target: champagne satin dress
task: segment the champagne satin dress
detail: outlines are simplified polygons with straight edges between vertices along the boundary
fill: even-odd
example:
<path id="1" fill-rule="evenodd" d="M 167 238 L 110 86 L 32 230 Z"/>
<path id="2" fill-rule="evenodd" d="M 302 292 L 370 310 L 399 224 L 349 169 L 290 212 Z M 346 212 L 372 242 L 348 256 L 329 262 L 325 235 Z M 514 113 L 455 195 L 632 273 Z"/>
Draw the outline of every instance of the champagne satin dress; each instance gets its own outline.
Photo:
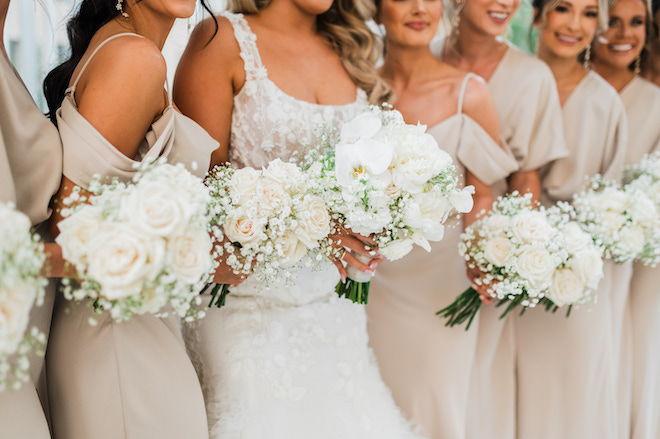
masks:
<path id="1" fill-rule="evenodd" d="M 27 215 L 35 226 L 45 221 L 50 216 L 49 201 L 60 185 L 62 162 L 62 150 L 59 136 L 55 127 L 44 116 L 36 105 L 17 73 L 4 54 L 0 51 L 0 202 L 15 202 L 18 209 Z M 50 437 L 47 421 L 47 400 L 43 357 L 32 355 L 30 359 L 30 381 L 22 385 L 20 389 L 0 392 L 0 437 L 9 439 L 20 438 L 41 439 Z M 49 334 L 56 285 L 51 281 L 47 287 L 44 305 L 33 308 L 28 328 L 36 325 L 45 335 Z M 44 241 L 51 241 L 45 224 L 38 229 Z"/>
<path id="2" fill-rule="evenodd" d="M 88 322 L 94 311 L 85 303 L 75 305 L 58 296 L 53 319 L 51 339 L 47 354 L 47 368 L 53 432 L 56 439 L 144 439 L 148 438 L 171 439 L 208 439 L 208 433 L 203 398 L 198 378 L 184 347 L 180 324 L 177 316 L 158 318 L 151 314 L 137 315 L 122 323 L 114 322 L 107 313 L 96 315 L 98 322 L 94 327 Z M 78 185 L 86 189 L 93 174 L 100 174 L 102 181 L 115 176 L 121 181 L 129 181 L 136 171 L 134 164 L 152 161 L 159 157 L 167 157 L 170 163 L 182 162 L 196 175 L 203 176 L 209 165 L 211 152 L 219 146 L 199 125 L 176 111 L 171 104 L 151 126 L 135 158 L 131 159 L 123 155 L 111 144 L 78 112 L 75 100 L 77 78 L 56 114 L 64 152 L 63 174 Z M 142 38 L 135 34 L 117 34 L 104 41 L 87 60 L 88 64 L 105 43 L 115 38 Z"/>
<path id="3" fill-rule="evenodd" d="M 449 304 L 470 286 L 463 258 L 458 254 L 458 246 L 463 228 L 462 221 L 449 222 L 441 242 L 433 242 L 430 254 L 416 245 L 409 255 L 398 261 L 381 263 L 372 282 L 367 308 L 370 343 L 378 361 L 383 379 L 391 389 L 396 402 L 431 438 L 465 438 L 467 421 L 471 416 L 468 406 L 470 378 L 477 345 L 478 321 L 474 322 L 468 332 L 464 326 L 449 328 L 444 326 L 446 321 L 437 317 L 435 313 Z M 473 119 L 462 113 L 463 94 L 469 80 L 482 80 L 469 72 L 463 82 L 456 114 L 428 129 L 441 148 L 451 155 L 463 185 L 466 170 L 470 171 L 486 184 L 491 184 L 517 170 L 516 160 L 509 151 L 496 143 Z"/>
<path id="4" fill-rule="evenodd" d="M 539 308 L 529 310 L 523 316 L 515 315 L 517 354 L 518 395 L 517 438 L 552 439 L 620 439 L 618 416 L 618 395 L 619 351 L 624 340 L 629 334 L 629 321 L 624 314 L 631 264 L 618 265 L 606 260 L 603 277 L 596 292 L 597 303 L 573 310 L 567 319 L 564 312 L 551 313 Z M 563 106 L 565 137 L 571 154 L 541 169 L 543 205 L 550 205 L 560 200 L 569 201 L 575 193 L 583 188 L 586 177 L 601 173 L 605 179 L 620 179 L 626 153 L 627 127 L 624 107 L 615 90 L 594 72 L 589 72 L 576 87 Z"/>
<path id="5" fill-rule="evenodd" d="M 632 400 L 631 439 L 660 439 L 660 342 L 657 337 L 660 332 L 660 267 L 649 267 L 635 262 L 630 287 L 630 299 L 632 326 Z M 627 115 L 629 130 L 626 164 L 634 164 L 639 162 L 644 154 L 660 150 L 660 125 L 657 118 L 660 113 L 660 88 L 645 79 L 636 76 L 620 93 Z M 625 375 L 621 384 L 626 387 Z"/>

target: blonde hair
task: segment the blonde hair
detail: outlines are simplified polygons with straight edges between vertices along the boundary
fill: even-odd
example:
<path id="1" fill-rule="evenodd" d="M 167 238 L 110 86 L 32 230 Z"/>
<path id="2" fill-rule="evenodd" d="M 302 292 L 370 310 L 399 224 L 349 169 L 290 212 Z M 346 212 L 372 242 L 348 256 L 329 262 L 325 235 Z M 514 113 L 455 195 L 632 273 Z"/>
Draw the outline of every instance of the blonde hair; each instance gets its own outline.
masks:
<path id="1" fill-rule="evenodd" d="M 375 66 L 382 50 L 380 42 L 365 22 L 375 15 L 376 9 L 372 0 L 335 0 L 329 10 L 317 16 L 317 29 L 331 44 L 340 57 L 343 65 L 349 76 L 357 86 L 366 91 L 370 104 L 378 104 L 387 101 L 391 96 L 391 89 L 377 74 Z M 227 8 L 230 12 L 249 14 L 257 14 L 259 10 L 269 5 L 272 0 L 228 0 Z"/>

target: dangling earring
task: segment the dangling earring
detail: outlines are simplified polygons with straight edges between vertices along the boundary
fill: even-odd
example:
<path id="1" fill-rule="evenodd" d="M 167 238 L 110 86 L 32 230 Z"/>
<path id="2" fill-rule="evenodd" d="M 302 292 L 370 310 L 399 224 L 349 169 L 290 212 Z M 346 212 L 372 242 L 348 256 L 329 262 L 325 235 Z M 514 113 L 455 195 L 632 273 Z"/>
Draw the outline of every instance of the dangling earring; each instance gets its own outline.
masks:
<path id="1" fill-rule="evenodd" d="M 586 48 L 585 50 L 583 63 L 583 67 L 588 70 L 589 68 L 590 70 L 590 64 L 591 46 L 591 42 Z"/>
<path id="2" fill-rule="evenodd" d="M 123 10 L 123 4 L 124 0 L 117 0 L 116 8 L 124 18 L 129 18 L 129 14 Z"/>
<path id="3" fill-rule="evenodd" d="M 637 75 L 639 75 L 641 71 L 641 57 L 642 56 L 638 55 L 635 60 L 634 63 L 634 73 Z"/>

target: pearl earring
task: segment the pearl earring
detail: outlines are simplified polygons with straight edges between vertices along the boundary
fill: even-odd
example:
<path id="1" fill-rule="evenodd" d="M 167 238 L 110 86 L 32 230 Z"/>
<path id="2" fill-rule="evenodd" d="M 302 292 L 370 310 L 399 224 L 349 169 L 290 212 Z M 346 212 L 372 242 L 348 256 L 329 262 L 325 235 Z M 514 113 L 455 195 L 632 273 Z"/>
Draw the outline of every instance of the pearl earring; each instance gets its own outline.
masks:
<path id="1" fill-rule="evenodd" d="M 129 18 L 129 17 L 128 13 L 124 11 L 123 6 L 123 4 L 124 0 L 117 0 L 116 8 L 121 14 L 124 18 Z"/>

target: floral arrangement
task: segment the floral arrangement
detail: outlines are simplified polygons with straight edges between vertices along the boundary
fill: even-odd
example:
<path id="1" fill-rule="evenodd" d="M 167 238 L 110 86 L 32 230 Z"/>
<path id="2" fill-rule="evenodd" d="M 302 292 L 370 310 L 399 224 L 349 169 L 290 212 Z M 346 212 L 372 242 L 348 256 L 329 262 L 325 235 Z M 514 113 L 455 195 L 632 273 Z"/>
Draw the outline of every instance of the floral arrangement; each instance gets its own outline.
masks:
<path id="1" fill-rule="evenodd" d="M 522 310 L 542 304 L 550 311 L 568 304 L 568 315 L 572 306 L 587 303 L 592 300 L 591 294 L 603 276 L 601 250 L 581 228 L 578 224 L 570 220 L 570 206 L 566 205 L 563 209 L 555 206 L 548 209 L 538 208 L 531 202 L 531 194 L 521 196 L 515 192 L 508 196 L 499 198 L 494 204 L 491 212 L 468 227 L 461 236 L 460 253 L 466 260 L 469 269 L 478 269 L 482 274 L 474 283 L 484 288 L 498 301 L 497 306 L 506 306 L 501 318 L 518 306 L 523 306 Z M 436 314 L 448 319 L 447 327 L 466 322 L 468 330 L 482 303 L 476 290 L 470 287 L 449 306 L 441 310 Z"/>
<path id="2" fill-rule="evenodd" d="M 263 171 L 250 168 L 234 169 L 227 166 L 219 166 L 210 171 L 206 179 L 212 199 L 213 222 L 224 230 L 225 240 L 218 253 L 225 256 L 226 262 L 236 274 L 253 276 L 267 284 L 278 279 L 291 279 L 294 272 L 286 269 L 300 262 L 311 250 L 317 254 L 307 259 L 307 263 L 321 259 L 327 245 L 326 239 L 330 231 L 330 217 L 324 200 L 317 195 L 318 183 L 307 173 L 294 164 L 275 159 Z M 215 302 L 218 307 L 223 306 L 228 289 L 228 285 L 216 285 L 212 292 L 213 298 L 211 304 Z"/>
<path id="3" fill-rule="evenodd" d="M 656 265 L 660 259 L 660 212 L 657 204 L 652 197 L 658 197 L 652 191 L 659 189 L 650 174 L 644 174 L 623 187 L 612 181 L 605 181 L 598 175 L 590 179 L 587 189 L 575 195 L 572 203 L 575 210 L 575 219 L 597 244 L 605 248 L 605 257 L 619 263 L 635 260 L 639 260 L 650 265 Z"/>
<path id="4" fill-rule="evenodd" d="M 31 234 L 31 224 L 28 217 L 15 209 L 13 204 L 0 203 L 0 222 L 3 226 L 0 232 L 0 392 L 9 387 L 16 388 L 29 379 L 29 354 L 35 352 L 42 356 L 46 336 L 35 327 L 28 329 L 30 312 L 34 304 L 40 306 L 43 302 L 47 280 L 39 275 L 45 260 L 43 246 L 39 241 L 37 236 Z"/>
<path id="5" fill-rule="evenodd" d="M 69 279 L 65 280 L 63 291 L 66 299 L 79 301 L 87 299 L 98 313 L 107 312 L 117 321 L 127 320 L 134 314 L 152 313 L 158 316 L 165 316 L 171 312 L 188 319 L 203 317 L 203 312 L 191 307 L 191 303 L 200 304 L 199 292 L 205 287 L 215 263 L 212 256 L 213 244 L 209 215 L 210 196 L 202 180 L 189 173 L 182 165 L 168 165 L 163 160 L 139 170 L 132 184 L 114 182 L 103 186 L 96 178 L 90 186 L 91 197 L 84 196 L 77 186 L 65 200 L 62 215 L 66 218 L 58 224 L 61 233 L 55 241 L 62 247 L 63 257 L 76 268 L 79 284 L 74 285 Z"/>
<path id="6" fill-rule="evenodd" d="M 386 107 L 372 107 L 344 125 L 339 133 L 328 128 L 320 134 L 319 151 L 308 170 L 323 187 L 323 197 L 337 225 L 364 236 L 372 236 L 377 244 L 380 255 L 390 260 L 400 259 L 410 252 L 415 244 L 430 252 L 430 241 L 440 241 L 444 234 L 444 223 L 453 212 L 469 212 L 473 206 L 472 195 L 474 188 L 470 186 L 462 189 L 457 188 L 458 179 L 450 155 L 440 149 L 434 138 L 425 132 L 426 126 L 406 124 L 399 112 Z M 357 303 L 367 303 L 370 277 L 350 266 L 347 269 L 348 279 L 337 286 L 337 293 Z"/>

